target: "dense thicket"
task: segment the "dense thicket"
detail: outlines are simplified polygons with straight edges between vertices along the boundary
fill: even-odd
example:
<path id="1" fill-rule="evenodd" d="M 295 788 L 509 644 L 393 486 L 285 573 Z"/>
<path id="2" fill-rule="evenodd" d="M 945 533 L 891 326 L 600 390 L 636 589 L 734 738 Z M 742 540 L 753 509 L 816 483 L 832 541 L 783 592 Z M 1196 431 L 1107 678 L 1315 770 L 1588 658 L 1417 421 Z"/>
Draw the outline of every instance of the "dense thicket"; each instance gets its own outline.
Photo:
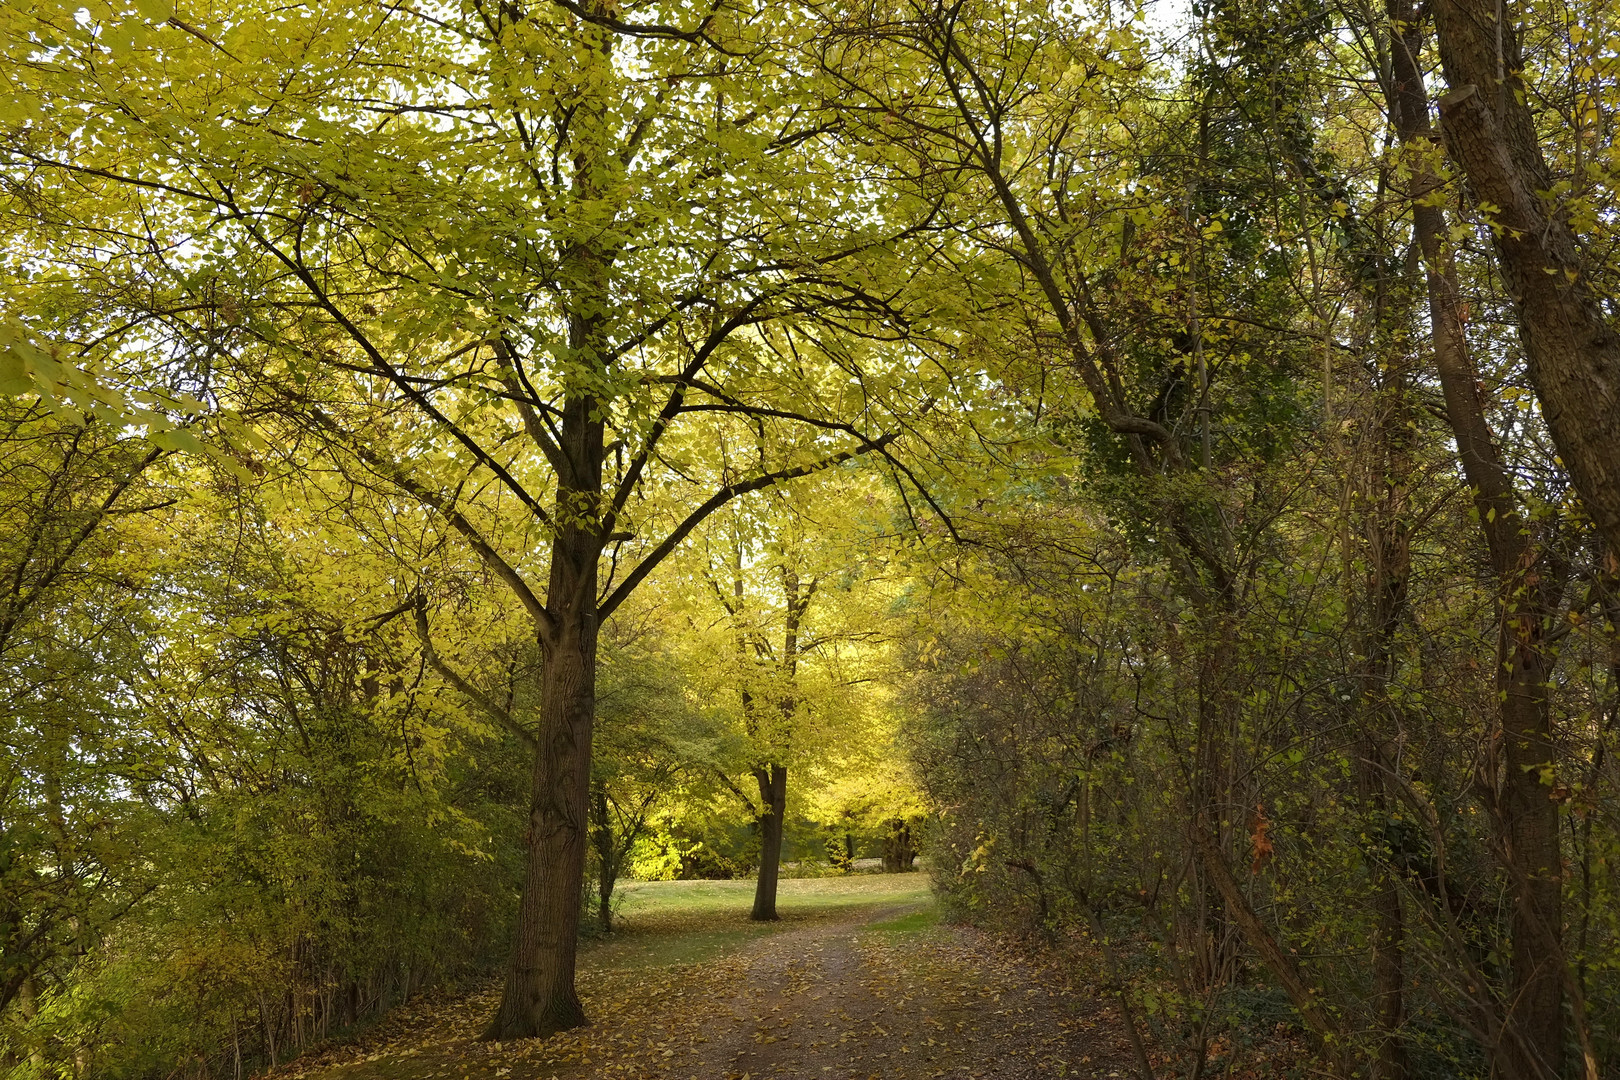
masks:
<path id="1" fill-rule="evenodd" d="M 947 597 L 1014 595 L 962 622 L 931 621 L 917 659 L 918 747 L 928 790 L 948 811 L 941 835 L 963 870 L 948 888 L 967 909 L 1049 929 L 1088 924 L 1132 941 L 1140 967 L 1141 1008 L 1147 1028 L 1182 1049 L 1195 1074 L 1222 1065 L 1259 1018 L 1294 1015 L 1324 1062 L 1343 1074 L 1596 1075 L 1620 1053 L 1612 985 L 1613 730 L 1617 689 L 1614 556 L 1581 511 L 1528 386 L 1544 324 L 1510 270 L 1497 276 L 1489 240 L 1505 234 L 1474 186 L 1447 187 L 1423 88 L 1428 28 L 1420 12 L 1229 4 L 1205 8 L 1184 96 L 1149 110 L 1132 131 L 1137 183 L 1186 194 L 1147 231 L 1129 217 L 1141 185 L 1116 197 L 1117 257 L 1064 267 L 1048 256 L 1074 218 L 1051 193 L 1075 182 L 1053 146 L 1037 181 L 980 152 L 979 167 L 1018 238 L 1012 253 L 1035 277 L 1054 266 L 1022 353 L 1039 354 L 1041 322 L 1059 339 L 1076 309 L 1090 320 L 1076 375 L 1093 391 L 1079 411 L 1053 399 L 1050 367 L 1023 383 L 1064 463 L 1058 482 L 1020 491 L 979 533 L 987 552 L 939 582 Z M 982 26 L 937 16 L 908 31 L 941 72 L 979 88 L 986 130 L 1030 129 L 1036 105 L 1007 91 L 1002 43 L 973 71 Z M 1605 172 L 1583 158 L 1586 134 L 1559 124 L 1563 89 L 1552 85 L 1538 115 L 1549 176 L 1581 191 L 1553 215 L 1569 225 L 1609 204 Z M 1584 41 L 1529 22 L 1528 94 Z M 1604 232 L 1587 216 L 1586 266 L 1537 268 L 1573 282 L 1603 273 Z M 1605 108 L 1591 86 L 1575 91 L 1595 123 Z M 1100 382 L 1115 409 L 1090 411 Z"/>
<path id="2" fill-rule="evenodd" d="M 273 1063 L 444 980 L 483 967 L 511 918 L 510 875 L 486 869 L 512 863 L 514 764 L 422 687 L 421 673 L 360 562 L 334 559 L 318 522 L 294 511 L 272 512 L 229 478 L 216 487 L 204 473 L 183 476 L 137 441 L 111 442 L 104 425 L 76 427 L 40 410 L 9 410 L 8 495 L 19 500 L 7 537 L 6 580 L 14 585 L 6 666 L 3 890 L 7 1067 L 53 1076 L 63 1069 L 93 1075 L 226 1074 Z"/>
<path id="3" fill-rule="evenodd" d="M 582 915 L 609 932 L 621 874 L 759 871 L 754 917 L 772 918 L 783 850 L 821 847 L 847 865 L 859 836 L 901 869 L 926 816 L 937 882 L 964 916 L 1050 937 L 1080 931 L 1108 942 L 1100 975 L 1139 1036 L 1139 1071 L 1238 1068 L 1245 1043 L 1281 1025 L 1336 1075 L 1594 1077 L 1620 1066 L 1616 724 L 1620 717 L 1620 443 L 1615 439 L 1614 20 L 1602 5 L 1210 0 L 1157 37 L 1120 7 L 1009 2 L 381 4 L 26 3 L 0 13 L 0 296 L 0 943 L 0 1061 L 29 1075 L 225 1075 L 274 1061 L 442 982 L 505 964 L 506 990 L 490 1038 L 538 1036 L 584 1021 L 572 980 Z"/>

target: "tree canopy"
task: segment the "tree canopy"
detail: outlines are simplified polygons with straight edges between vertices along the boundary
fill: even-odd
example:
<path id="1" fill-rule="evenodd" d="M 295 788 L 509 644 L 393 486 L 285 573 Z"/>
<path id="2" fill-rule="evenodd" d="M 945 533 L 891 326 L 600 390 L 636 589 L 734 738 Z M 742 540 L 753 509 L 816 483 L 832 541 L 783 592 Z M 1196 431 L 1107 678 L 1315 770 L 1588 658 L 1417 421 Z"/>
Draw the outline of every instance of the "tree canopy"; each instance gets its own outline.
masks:
<path id="1" fill-rule="evenodd" d="M 1107 946 L 1107 985 L 1133 1033 L 1137 1070 L 1237 1068 L 1239 1034 L 1276 1015 L 1335 1076 L 1596 1077 L 1620 1064 L 1615 743 L 1620 706 L 1620 389 L 1613 135 L 1619 29 L 1602 3 L 1216 0 L 1164 13 L 1116 3 L 583 0 L 299 3 L 11 0 L 0 14 L 0 1062 L 26 1076 L 221 1074 L 278 1062 L 435 984 L 500 969 L 505 987 L 486 1039 L 544 1037 L 587 1022 L 574 983 L 580 935 L 614 930 L 615 881 L 632 874 L 753 874 L 755 920 L 774 920 L 783 868 L 848 870 L 861 850 L 907 870 L 921 849 L 943 899 L 967 919 L 1050 938 L 1081 931 Z"/>

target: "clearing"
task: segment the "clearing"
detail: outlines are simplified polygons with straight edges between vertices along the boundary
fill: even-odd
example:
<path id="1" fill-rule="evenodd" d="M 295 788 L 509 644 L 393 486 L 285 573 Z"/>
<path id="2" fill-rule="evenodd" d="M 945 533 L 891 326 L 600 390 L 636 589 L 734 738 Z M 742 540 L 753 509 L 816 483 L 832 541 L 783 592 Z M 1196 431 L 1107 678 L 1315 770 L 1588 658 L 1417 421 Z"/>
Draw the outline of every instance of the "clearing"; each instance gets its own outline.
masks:
<path id="1" fill-rule="evenodd" d="M 483 1044 L 473 1039 L 494 1008 L 500 987 L 493 983 L 460 997 L 428 999 L 398 1012 L 360 1041 L 307 1056 L 278 1070 L 281 1076 L 329 1080 L 567 1080 L 571 1078 L 910 1080 L 933 1078 L 1129 1077 L 1130 1053 L 1112 1006 L 1095 990 L 1065 986 L 1061 974 L 978 932 L 941 923 L 925 874 L 784 880 L 779 895 L 779 923 L 749 923 L 752 881 L 628 883 L 619 932 L 582 951 L 580 987 L 592 1026 L 541 1041 Z"/>

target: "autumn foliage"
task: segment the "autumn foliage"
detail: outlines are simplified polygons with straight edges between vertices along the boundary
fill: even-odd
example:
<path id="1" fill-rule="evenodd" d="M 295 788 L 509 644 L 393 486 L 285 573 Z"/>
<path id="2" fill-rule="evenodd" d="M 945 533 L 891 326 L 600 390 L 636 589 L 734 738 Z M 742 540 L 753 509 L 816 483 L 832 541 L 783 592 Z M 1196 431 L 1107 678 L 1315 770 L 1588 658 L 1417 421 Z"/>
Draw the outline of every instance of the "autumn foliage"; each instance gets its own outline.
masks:
<path id="1" fill-rule="evenodd" d="M 281 3 L 11 0 L 0 13 L 0 1065 L 21 1077 L 238 1077 L 357 1031 L 419 995 L 497 977 L 476 1024 L 489 1044 L 569 1038 L 611 994 L 577 987 L 582 940 L 612 934 L 629 879 L 752 876 L 754 920 L 776 920 L 781 876 L 927 867 L 947 911 L 1069 965 L 1111 1003 L 1139 1074 L 1259 1070 L 1268 1039 L 1334 1076 L 1592 1079 L 1619 1068 L 1620 419 L 1613 11 L 1595 2 L 1217 0 L 1165 13 L 1115 3 L 594 0 Z"/>

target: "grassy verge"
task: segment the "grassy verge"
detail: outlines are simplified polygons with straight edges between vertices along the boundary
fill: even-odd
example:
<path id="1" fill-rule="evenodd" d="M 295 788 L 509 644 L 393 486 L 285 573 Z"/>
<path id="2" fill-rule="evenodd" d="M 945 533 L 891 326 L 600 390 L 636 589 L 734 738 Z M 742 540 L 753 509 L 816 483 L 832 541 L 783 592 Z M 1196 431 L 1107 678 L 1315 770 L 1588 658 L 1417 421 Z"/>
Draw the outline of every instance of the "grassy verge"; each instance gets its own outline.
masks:
<path id="1" fill-rule="evenodd" d="M 929 880 L 924 873 L 786 879 L 778 883 L 778 909 L 784 920 L 834 910 L 891 903 L 922 902 L 930 897 Z M 751 908 L 755 885 L 751 880 L 728 881 L 682 881 L 624 882 L 617 887 L 623 898 L 620 917 L 628 926 L 651 918 L 733 914 L 745 920 Z"/>
<path id="2" fill-rule="evenodd" d="M 784 880 L 778 884 L 778 923 L 756 923 L 749 920 L 754 888 L 753 881 L 695 881 L 631 882 L 618 886 L 623 895 L 615 934 L 590 946 L 582 957 L 583 968 L 617 971 L 698 963 L 740 949 L 755 939 L 815 920 L 836 918 L 862 908 L 933 905 L 928 878 L 923 873 Z"/>
<path id="3" fill-rule="evenodd" d="M 939 913 L 937 908 L 931 906 L 921 910 L 909 912 L 898 917 L 870 924 L 866 929 L 870 932 L 893 936 L 903 936 L 919 934 L 930 930 L 939 924 Z"/>

